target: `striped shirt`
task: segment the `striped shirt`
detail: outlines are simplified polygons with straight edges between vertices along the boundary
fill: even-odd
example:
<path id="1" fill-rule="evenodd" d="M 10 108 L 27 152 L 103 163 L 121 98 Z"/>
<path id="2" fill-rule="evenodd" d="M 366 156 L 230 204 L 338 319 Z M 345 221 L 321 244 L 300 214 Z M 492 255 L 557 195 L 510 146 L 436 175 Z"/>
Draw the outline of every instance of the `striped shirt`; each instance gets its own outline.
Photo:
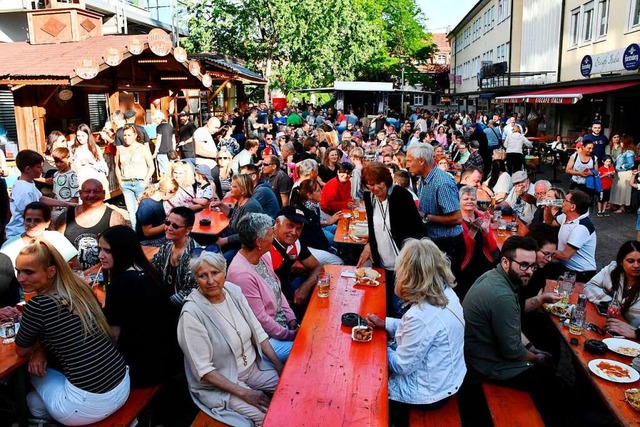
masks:
<path id="1" fill-rule="evenodd" d="M 26 306 L 16 340 L 16 345 L 27 348 L 32 346 L 39 340 L 48 352 L 50 366 L 53 358 L 59 365 L 54 368 L 60 370 L 71 384 L 85 391 L 99 394 L 108 392 L 118 385 L 124 378 L 126 371 L 126 367 L 123 357 L 116 349 L 108 336 L 101 334 L 89 335 L 85 337 L 80 318 L 67 309 L 60 298 L 53 295 L 39 295 L 32 298 Z"/>
<path id="2" fill-rule="evenodd" d="M 420 185 L 419 192 L 419 210 L 427 215 L 446 215 L 460 210 L 460 204 L 457 186 L 448 173 L 436 167 L 432 167 L 430 172 Z M 437 239 L 453 237 L 460 235 L 463 230 L 461 224 L 455 225 L 445 225 L 428 222 L 426 229 L 428 236 L 432 239 Z"/>

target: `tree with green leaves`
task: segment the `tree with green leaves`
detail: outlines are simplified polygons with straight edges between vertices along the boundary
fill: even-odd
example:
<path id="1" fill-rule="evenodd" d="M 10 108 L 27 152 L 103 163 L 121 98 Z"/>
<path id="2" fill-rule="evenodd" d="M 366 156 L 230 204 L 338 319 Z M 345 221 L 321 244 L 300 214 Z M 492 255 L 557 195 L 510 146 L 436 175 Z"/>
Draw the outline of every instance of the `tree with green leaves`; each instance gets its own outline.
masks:
<path id="1" fill-rule="evenodd" d="M 390 81 L 397 75 L 403 62 L 406 68 L 415 66 L 432 52 L 429 36 L 424 29 L 422 16 L 414 0 L 318 0 L 312 2 L 295 0 L 188 0 L 187 7 L 191 18 L 189 22 L 190 36 L 181 42 L 189 53 L 210 52 L 242 59 L 251 67 L 260 70 L 269 80 L 272 87 L 280 88 L 285 92 L 306 87 L 321 87 L 330 85 L 336 80 L 364 80 L 368 79 Z M 265 97 L 271 88 L 265 87 Z"/>

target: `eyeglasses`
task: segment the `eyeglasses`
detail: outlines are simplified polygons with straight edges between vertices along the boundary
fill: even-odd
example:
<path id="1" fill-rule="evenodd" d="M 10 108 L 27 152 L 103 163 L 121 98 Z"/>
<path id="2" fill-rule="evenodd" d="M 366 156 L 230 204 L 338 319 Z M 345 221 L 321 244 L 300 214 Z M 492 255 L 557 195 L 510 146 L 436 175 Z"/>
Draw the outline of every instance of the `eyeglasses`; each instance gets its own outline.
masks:
<path id="1" fill-rule="evenodd" d="M 530 269 L 533 273 L 534 272 L 538 269 L 538 265 L 537 264 L 533 264 L 523 263 L 516 260 L 512 258 L 507 257 L 509 260 L 518 264 L 520 271 L 526 271 Z"/>
<path id="2" fill-rule="evenodd" d="M 168 220 L 165 220 L 164 223 L 165 226 L 173 228 L 175 230 L 179 230 L 177 229 L 188 227 L 185 225 L 180 225 L 172 222 Z"/>
<path id="3" fill-rule="evenodd" d="M 551 260 L 553 257 L 554 253 L 552 252 L 539 251 L 545 256 L 543 257 L 547 260 Z"/>

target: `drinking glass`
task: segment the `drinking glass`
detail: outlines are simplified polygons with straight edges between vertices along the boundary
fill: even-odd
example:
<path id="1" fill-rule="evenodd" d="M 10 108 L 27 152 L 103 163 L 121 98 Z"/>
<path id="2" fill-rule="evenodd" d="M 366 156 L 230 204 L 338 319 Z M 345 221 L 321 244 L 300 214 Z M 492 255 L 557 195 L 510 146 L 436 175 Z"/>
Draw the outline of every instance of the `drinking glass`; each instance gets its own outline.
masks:
<path id="1" fill-rule="evenodd" d="M 563 280 L 559 281 L 559 294 L 561 298 L 560 302 L 564 304 L 569 304 L 569 300 L 572 292 L 573 290 L 573 284 L 565 278 Z"/>
<path id="2" fill-rule="evenodd" d="M 619 318 L 621 314 L 621 306 L 620 302 L 617 298 L 613 298 L 615 299 L 612 299 L 608 306 L 607 311 L 607 317 L 610 318 Z"/>
<path id="3" fill-rule="evenodd" d="M 567 281 L 571 283 L 572 287 L 575 285 L 576 281 L 576 273 L 567 271 L 567 272 L 564 273 L 564 279 Z"/>
<path id="4" fill-rule="evenodd" d="M 3 337 L 4 337 L 2 341 L 3 344 L 9 344 L 14 342 L 15 340 L 16 331 L 15 324 L 12 320 L 7 322 L 3 322 L 1 325 L 3 332 Z"/>
<path id="5" fill-rule="evenodd" d="M 506 235 L 506 231 L 507 225 L 506 221 L 501 219 L 500 221 L 499 219 L 498 231 L 498 233 L 497 231 L 498 236 L 503 237 Z"/>
<path id="6" fill-rule="evenodd" d="M 326 298 L 329 296 L 330 282 L 330 277 L 327 273 L 322 273 L 318 275 L 317 285 L 318 297 L 322 298 Z"/>

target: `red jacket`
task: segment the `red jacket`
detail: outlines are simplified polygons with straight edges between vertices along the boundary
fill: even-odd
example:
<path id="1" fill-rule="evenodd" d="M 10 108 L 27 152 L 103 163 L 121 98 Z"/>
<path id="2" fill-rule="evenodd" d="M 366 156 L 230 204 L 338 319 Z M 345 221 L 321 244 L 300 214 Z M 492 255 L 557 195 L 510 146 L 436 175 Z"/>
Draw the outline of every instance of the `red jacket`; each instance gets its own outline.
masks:
<path id="1" fill-rule="evenodd" d="M 465 256 L 461 265 L 461 270 L 464 270 L 469 264 L 474 253 L 474 247 L 476 243 L 475 239 L 469 235 L 469 229 L 466 222 L 462 221 L 463 232 L 463 236 L 465 244 Z M 495 262 L 496 260 L 495 254 L 498 253 L 499 249 L 493 233 L 490 232 L 486 234 L 482 233 L 483 241 L 483 252 L 488 261 Z M 475 215 L 478 217 L 485 214 L 483 212 L 476 210 Z M 481 233 L 481 230 L 477 231 Z"/>
<path id="2" fill-rule="evenodd" d="M 337 177 L 329 180 L 323 188 L 320 204 L 322 210 L 328 214 L 332 215 L 334 213 L 347 208 L 348 203 L 352 201 L 351 192 L 351 184 L 350 180 L 342 184 Z"/>

